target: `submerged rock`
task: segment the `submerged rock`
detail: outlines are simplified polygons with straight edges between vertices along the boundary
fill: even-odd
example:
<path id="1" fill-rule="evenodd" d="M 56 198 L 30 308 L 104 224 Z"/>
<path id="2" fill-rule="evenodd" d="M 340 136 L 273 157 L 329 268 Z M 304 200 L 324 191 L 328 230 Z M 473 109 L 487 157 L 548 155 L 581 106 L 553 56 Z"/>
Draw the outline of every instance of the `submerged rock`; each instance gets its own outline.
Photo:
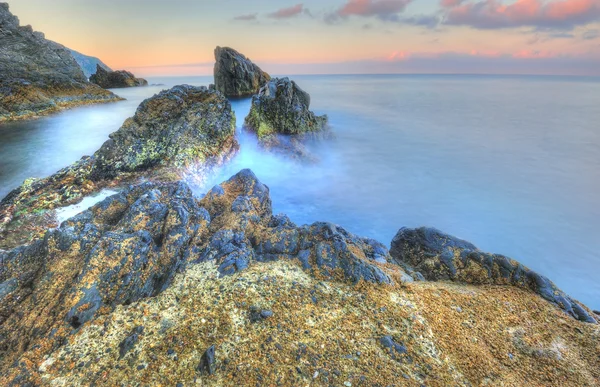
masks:
<path id="1" fill-rule="evenodd" d="M 423 228 L 413 229 L 403 228 L 398 231 L 391 244 L 390 254 L 400 264 L 419 272 L 429 281 L 453 281 L 481 285 L 486 284 L 515 286 L 532 291 L 561 308 L 567 313 L 578 320 L 590 323 L 597 323 L 596 319 L 580 304 L 562 291 L 552 282 L 547 278 L 533 271 L 516 261 L 503 255 L 486 253 L 479 250 L 472 244 L 432 228 Z"/>
<path id="2" fill-rule="evenodd" d="M 90 76 L 90 82 L 96 84 L 105 89 L 114 88 L 121 88 L 143 86 L 148 86 L 148 81 L 142 78 L 137 78 L 130 72 L 122 70 L 118 71 L 112 71 L 103 67 L 98 63 L 96 67 L 96 73 Z"/>
<path id="3" fill-rule="evenodd" d="M 26 118 L 55 111 L 77 105 L 102 102 L 118 101 L 119 97 L 88 82 L 86 77 L 68 49 L 61 45 L 45 39 L 44 34 L 40 32 L 34 32 L 31 26 L 20 26 L 18 18 L 11 13 L 7 3 L 0 3 L 0 121 Z"/>
<path id="4" fill-rule="evenodd" d="M 245 121 L 246 126 L 255 131 L 260 139 L 268 138 L 276 134 L 296 135 L 317 132 L 323 130 L 327 122 L 327 116 L 316 116 L 310 109 L 310 96 L 295 83 L 288 78 L 274 78 L 261 88 L 258 94 L 252 98 L 251 110 Z"/>
<path id="5" fill-rule="evenodd" d="M 600 381 L 596 326 L 575 321 L 533 293 L 508 286 L 470 287 L 440 282 L 407 283 L 401 280 L 405 274 L 381 243 L 354 235 L 328 222 L 298 227 L 284 215 L 273 215 L 269 190 L 250 170 L 243 170 L 198 200 L 184 183 L 146 183 L 128 188 L 63 223 L 32 244 L 0 253 L 0 385 L 43 385 L 58 380 L 65 385 L 128 385 L 142 382 L 151 385 L 221 384 L 242 385 L 271 384 L 302 385 L 312 383 L 328 385 L 342 380 L 371 385 L 389 385 L 402 380 L 408 385 L 483 385 L 594 385 Z"/>
<path id="6" fill-rule="evenodd" d="M 230 104 L 220 93 L 205 88 L 182 85 L 162 92 L 144 101 L 138 108 L 135 115 L 127 120 L 119 130 L 111 134 L 109 140 L 91 157 L 86 157 L 47 178 L 27 180 L 23 185 L 10 193 L 0 203 L 0 249 L 20 244 L 41 232 L 50 225 L 52 220 L 42 217 L 44 211 L 74 203 L 83 197 L 105 186 L 119 184 L 125 181 L 153 175 L 156 180 L 178 180 L 187 173 L 191 173 L 199 180 L 213 167 L 221 164 L 237 152 L 238 146 L 235 136 L 235 117 Z"/>
<path id="7" fill-rule="evenodd" d="M 217 47 L 214 52 L 216 61 L 214 71 L 215 88 L 228 97 L 239 97 L 250 96 L 257 93 L 264 84 L 271 79 L 270 75 L 263 71 L 255 64 L 243 55 L 235 50 L 227 47 Z"/>

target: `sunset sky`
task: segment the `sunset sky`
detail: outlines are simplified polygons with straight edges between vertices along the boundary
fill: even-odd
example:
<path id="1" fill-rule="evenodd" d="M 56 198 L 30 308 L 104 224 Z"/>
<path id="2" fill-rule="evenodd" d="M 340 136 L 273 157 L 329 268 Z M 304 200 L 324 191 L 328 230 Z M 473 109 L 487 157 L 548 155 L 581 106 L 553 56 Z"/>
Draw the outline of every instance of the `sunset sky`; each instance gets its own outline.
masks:
<path id="1" fill-rule="evenodd" d="M 97 56 L 114 69 L 128 69 L 142 76 L 212 74 L 213 50 L 218 45 L 236 48 L 273 74 L 332 73 L 511 73 L 600 75 L 600 0 L 306 0 L 302 1 L 268 0 L 260 1 L 232 0 L 9 0 L 10 10 L 20 18 L 22 25 L 30 24 L 48 38 L 88 55 Z"/>

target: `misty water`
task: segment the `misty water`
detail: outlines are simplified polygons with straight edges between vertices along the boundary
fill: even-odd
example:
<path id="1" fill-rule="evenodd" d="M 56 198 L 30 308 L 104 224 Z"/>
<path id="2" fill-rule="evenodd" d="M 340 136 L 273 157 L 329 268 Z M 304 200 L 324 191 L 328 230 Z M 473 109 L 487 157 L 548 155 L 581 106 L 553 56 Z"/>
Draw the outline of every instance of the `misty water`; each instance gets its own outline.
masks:
<path id="1" fill-rule="evenodd" d="M 198 190 L 199 194 L 243 168 L 251 168 L 271 189 L 274 211 L 286 213 L 298 225 L 323 220 L 334 222 L 357 234 L 375 238 L 388 245 L 400 227 L 432 226 L 470 241 L 483 250 L 508 255 L 549 277 L 568 293 L 594 308 L 600 309 L 600 78 L 502 76 L 298 76 L 292 77 L 312 96 L 312 108 L 319 114 L 328 114 L 335 139 L 323 142 L 313 150 L 321 161 L 312 165 L 303 165 L 260 151 L 253 137 L 240 129 L 250 106 L 250 99 L 232 101 L 236 113 L 241 151 L 231 163 L 210 177 L 206 187 Z M 207 85 L 213 77 L 149 79 L 166 86 L 114 90 L 128 101 L 78 108 L 33 121 L 0 125 L 0 196 L 4 196 L 28 177 L 43 177 L 93 152 L 133 113 L 140 102 L 164 88 L 183 83 Z"/>

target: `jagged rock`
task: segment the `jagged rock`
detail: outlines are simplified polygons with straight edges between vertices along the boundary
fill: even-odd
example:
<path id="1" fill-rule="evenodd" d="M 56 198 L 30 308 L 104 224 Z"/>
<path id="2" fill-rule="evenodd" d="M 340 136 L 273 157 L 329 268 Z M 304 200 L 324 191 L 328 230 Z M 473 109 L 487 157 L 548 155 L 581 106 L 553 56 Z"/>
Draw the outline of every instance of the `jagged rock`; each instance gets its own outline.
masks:
<path id="1" fill-rule="evenodd" d="M 137 78 L 130 72 L 122 70 L 116 71 L 111 71 L 106 69 L 98 63 L 96 67 L 96 73 L 90 76 L 90 82 L 96 84 L 105 89 L 114 88 L 121 88 L 143 86 L 148 86 L 148 81 L 142 78 Z"/>
<path id="2" fill-rule="evenodd" d="M 110 312 L 120 305 L 128 305 L 148 297 L 153 297 L 167 289 L 176 273 L 185 269 L 191 263 L 213 261 L 223 277 L 242 271 L 252 263 L 297 258 L 307 271 L 331 279 L 391 283 L 391 277 L 377 266 L 377 262 L 389 262 L 389 256 L 384 246 L 372 240 L 357 237 L 334 225 L 326 223 L 297 227 L 285 217 L 273 217 L 268 187 L 262 184 L 250 170 L 244 170 L 212 190 L 199 203 L 185 183 L 158 184 L 150 182 L 131 187 L 118 194 L 108 198 L 46 233 L 45 237 L 27 246 L 0 253 L 1 314 L 0 339 L 1 365 L 7 365 L 24 349 L 19 342 L 34 342 L 52 334 L 53 345 L 57 345 L 75 329 L 79 329 L 99 316 Z M 121 358 L 136 344 L 141 332 L 138 328 L 119 343 Z M 33 320 L 20 317 L 41 307 L 46 306 Z M 273 316 L 270 310 L 259 311 L 263 319 Z"/>
<path id="3" fill-rule="evenodd" d="M 321 131 L 327 123 L 327 116 L 316 116 L 310 109 L 310 96 L 293 81 L 287 78 L 273 78 L 260 89 L 259 93 L 252 98 L 251 110 L 245 121 L 246 126 L 255 131 L 260 139 L 267 138 L 277 134 L 297 135 Z"/>
<path id="4" fill-rule="evenodd" d="M 303 385 L 310 381 L 327 385 L 333 380 L 359 380 L 368 385 L 388 385 L 402 379 L 419 386 L 425 379 L 437 385 L 526 384 L 594 385 L 600 380 L 596 325 L 576 322 L 533 293 L 508 286 L 467 288 L 441 282 L 420 282 L 407 285 L 398 280 L 404 275 L 381 243 L 353 235 L 327 222 L 298 227 L 284 215 L 273 215 L 269 190 L 250 170 L 243 170 L 198 200 L 185 183 L 146 183 L 128 188 L 63 223 L 32 244 L 0 252 L 0 385 L 40 385 L 59 380 L 63 385 L 126 384 L 143 383 L 169 385 L 196 383 L 213 384 L 215 375 L 233 385 L 277 384 L 284 376 L 287 384 Z M 453 248 L 472 247 L 465 242 L 448 238 L 426 246 L 439 244 Z M 506 370 L 509 354 L 518 359 Z M 244 265 L 228 265 L 223 269 L 224 263 L 242 260 Z M 216 363 L 215 348 L 219 348 L 220 362 Z M 378 367 L 363 367 L 370 362 Z"/>
<path id="5" fill-rule="evenodd" d="M 18 18 L 10 13 L 8 3 L 0 3 L 0 121 L 26 118 L 81 104 L 115 101 L 121 98 L 90 83 L 69 51 L 64 47 L 45 38 L 43 33 L 33 31 L 32 26 L 20 26 Z"/>
<path id="6" fill-rule="evenodd" d="M 4 198 L 0 203 L 0 232 L 4 231 L 0 248 L 14 247 L 25 240 L 21 233 L 30 229 L 22 226 L 32 216 L 31 223 L 42 222 L 42 230 L 50 224 L 43 219 L 39 219 L 39 212 L 70 204 L 107 185 L 114 185 L 123 180 L 135 179 L 146 174 L 156 174 L 159 180 L 179 180 L 182 174 L 192 170 L 195 178 L 202 178 L 210 168 L 221 164 L 237 151 L 238 145 L 235 139 L 235 117 L 230 104 L 220 93 L 205 88 L 182 85 L 162 92 L 144 101 L 139 107 L 134 116 L 126 120 L 121 128 L 110 135 L 110 139 L 91 157 L 87 157 L 47 178 L 27 181 Z M 17 220 L 13 221 L 15 213 L 19 215 Z"/>
<path id="7" fill-rule="evenodd" d="M 472 244 L 432 228 L 423 228 L 413 229 L 403 228 L 398 231 L 391 244 L 390 255 L 403 266 L 407 265 L 419 272 L 429 281 L 454 281 L 472 284 L 479 284 L 510 285 L 533 291 L 545 299 L 555 304 L 576 319 L 590 323 L 597 323 L 596 319 L 583 307 L 575 300 L 569 297 L 547 278 L 533 271 L 516 261 L 503 255 L 486 253 L 479 250 Z"/>
<path id="8" fill-rule="evenodd" d="M 71 49 L 69 49 L 73 57 L 76 61 L 82 70 L 85 76 L 88 78 L 97 72 L 97 66 L 99 66 L 103 69 L 111 73 L 113 70 L 99 59 L 98 57 L 88 56 Z"/>
<path id="9" fill-rule="evenodd" d="M 134 116 L 126 120 L 121 128 L 110 135 L 110 139 L 95 153 L 94 177 L 113 177 L 119 172 L 130 172 L 153 167 L 159 164 L 183 167 L 193 163 L 201 163 L 210 162 L 211 157 L 218 155 L 226 149 L 235 147 L 235 117 L 230 104 L 220 93 L 201 87 L 182 85 L 165 90 L 141 103 Z"/>
<path id="10" fill-rule="evenodd" d="M 216 364 L 215 353 L 215 346 L 213 345 L 207 349 L 203 354 L 198 368 L 201 374 L 205 374 L 212 375 L 215 373 Z"/>
<path id="11" fill-rule="evenodd" d="M 272 78 L 243 55 L 233 49 L 226 47 L 217 47 L 214 52 L 216 61 L 214 71 L 215 88 L 228 97 L 239 97 L 250 96 L 257 93 L 264 84 Z"/>

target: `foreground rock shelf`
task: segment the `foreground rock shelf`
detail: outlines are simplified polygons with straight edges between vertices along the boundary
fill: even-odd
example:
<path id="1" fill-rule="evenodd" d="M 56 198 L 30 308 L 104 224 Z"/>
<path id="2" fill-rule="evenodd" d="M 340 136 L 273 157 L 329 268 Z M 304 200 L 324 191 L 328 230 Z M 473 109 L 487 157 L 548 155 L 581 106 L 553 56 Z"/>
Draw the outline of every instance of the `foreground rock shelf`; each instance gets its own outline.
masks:
<path id="1" fill-rule="evenodd" d="M 329 222 L 297 227 L 284 215 L 273 215 L 269 190 L 250 170 L 244 170 L 197 199 L 184 183 L 146 183 L 131 187 L 67 221 L 32 244 L 0 253 L 0 385 L 8 385 L 194 385 L 355 385 L 386 386 L 396 384 L 412 386 L 479 385 L 545 385 L 592 386 L 600 383 L 600 326 L 580 322 L 529 289 L 504 285 L 472 285 L 448 282 L 413 281 L 407 270 L 419 277 L 416 267 L 404 269 L 380 242 L 356 236 Z M 412 249 L 402 249 L 405 267 L 413 257 L 409 251 L 423 250 L 416 237 Z M 410 238 L 401 239 L 407 248 Z"/>

